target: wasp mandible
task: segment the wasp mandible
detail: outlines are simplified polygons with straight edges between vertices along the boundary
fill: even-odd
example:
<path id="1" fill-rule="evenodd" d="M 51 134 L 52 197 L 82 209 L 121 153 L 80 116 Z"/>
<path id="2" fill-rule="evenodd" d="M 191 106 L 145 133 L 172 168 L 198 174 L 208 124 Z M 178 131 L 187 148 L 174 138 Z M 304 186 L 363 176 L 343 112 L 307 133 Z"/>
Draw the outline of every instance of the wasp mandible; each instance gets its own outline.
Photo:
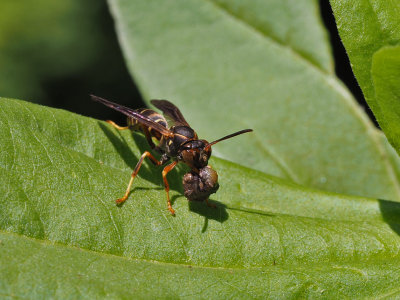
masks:
<path id="1" fill-rule="evenodd" d="M 156 107 L 162 111 L 164 115 L 172 120 L 173 124 L 169 128 L 166 118 L 162 115 L 151 109 L 131 109 L 126 107 L 99 97 L 91 95 L 92 99 L 124 114 L 128 117 L 128 126 L 122 127 L 110 120 L 106 121 L 118 130 L 129 129 L 135 131 L 142 131 L 145 136 L 147 141 L 151 148 L 162 155 L 159 161 L 148 151 L 144 152 L 133 170 L 127 189 L 123 197 L 116 200 L 117 204 L 123 203 L 128 197 L 133 182 L 138 173 L 145 158 L 148 157 L 154 165 L 164 165 L 172 159 L 172 162 L 164 167 L 162 174 L 164 184 L 167 197 L 168 209 L 174 216 L 175 212 L 171 205 L 169 194 L 169 185 L 166 176 L 180 161 L 189 166 L 190 171 L 184 175 L 183 179 L 184 195 L 188 200 L 197 201 L 205 201 L 208 206 L 213 206 L 208 201 L 209 196 L 217 191 L 219 187 L 217 172 L 208 165 L 208 161 L 211 155 L 211 146 L 219 142 L 254 130 L 250 129 L 242 130 L 223 137 L 210 143 L 203 139 L 199 139 L 196 133 L 187 122 L 178 108 L 173 104 L 166 100 L 152 100 L 151 103 Z M 153 143 L 153 138 L 158 142 L 157 146 Z"/>

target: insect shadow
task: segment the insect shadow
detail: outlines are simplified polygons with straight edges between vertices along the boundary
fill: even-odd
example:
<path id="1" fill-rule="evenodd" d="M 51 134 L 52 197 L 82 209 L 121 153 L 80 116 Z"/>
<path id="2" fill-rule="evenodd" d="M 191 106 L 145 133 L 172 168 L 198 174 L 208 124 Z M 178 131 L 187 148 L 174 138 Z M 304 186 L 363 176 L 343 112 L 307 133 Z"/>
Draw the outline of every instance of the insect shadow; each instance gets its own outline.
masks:
<path id="1" fill-rule="evenodd" d="M 196 213 L 204 217 L 204 221 L 203 226 L 201 232 L 204 233 L 208 227 L 208 223 L 210 219 L 222 223 L 226 221 L 229 217 L 227 210 L 227 206 L 217 201 L 213 200 L 209 200 L 209 203 L 215 205 L 215 207 L 209 207 L 202 202 L 192 201 L 188 201 L 189 211 Z M 181 198 L 187 200 L 182 194 L 178 195 L 175 195 L 170 199 L 173 204 L 177 199 Z"/>
<path id="2" fill-rule="evenodd" d="M 202 229 L 202 233 L 203 233 L 207 230 L 208 226 L 208 221 L 211 219 L 219 222 L 222 223 L 227 220 L 229 216 L 225 205 L 214 200 L 209 200 L 210 203 L 215 205 L 216 207 L 215 208 L 209 207 L 200 202 L 188 201 L 189 203 L 189 210 L 198 214 L 202 216 L 204 216 L 204 224 Z"/>
<path id="3" fill-rule="evenodd" d="M 104 133 L 114 147 L 117 152 L 124 161 L 126 165 L 133 169 L 133 168 L 137 163 L 140 157 L 139 153 L 135 154 L 131 149 L 128 143 L 124 137 L 121 133 L 110 128 L 105 124 L 99 120 L 98 124 L 100 128 Z M 162 167 L 150 166 L 150 169 L 147 163 L 142 166 L 140 173 L 140 177 L 155 184 L 161 184 L 162 182 L 161 176 L 158 176 L 162 169 Z M 148 147 L 145 138 L 137 134 L 132 134 L 134 140 L 140 151 L 144 152 Z"/>
<path id="4" fill-rule="evenodd" d="M 124 162 L 133 169 L 140 157 L 140 153 L 145 151 L 149 151 L 149 146 L 144 136 L 140 134 L 131 132 L 134 141 L 140 152 L 136 154 L 132 151 L 123 135 L 119 132 L 115 131 L 99 120 L 98 124 Z M 210 204 L 216 205 L 216 208 L 208 207 L 204 202 L 188 201 L 189 205 L 189 210 L 205 217 L 205 224 L 202 231 L 203 233 L 207 229 L 209 219 L 215 220 L 222 223 L 228 219 L 228 214 L 225 205 L 217 201 L 209 200 Z M 168 180 L 171 190 L 177 191 L 180 195 L 176 195 L 171 198 L 172 205 L 177 199 L 181 198 L 186 199 L 183 195 L 182 179 L 185 173 L 188 172 L 189 168 L 183 164 L 180 164 L 168 174 Z M 163 166 L 153 166 L 151 163 L 147 162 L 140 168 L 139 176 L 147 181 L 151 182 L 156 185 L 160 185 L 160 188 L 154 188 L 157 189 L 162 189 L 163 183 L 161 173 L 163 169 Z M 135 190 L 142 189 L 148 189 L 136 186 L 131 190 L 130 194 L 133 194 Z M 165 201 L 164 196 L 162 201 Z M 157 154 L 154 155 L 159 158 Z"/>

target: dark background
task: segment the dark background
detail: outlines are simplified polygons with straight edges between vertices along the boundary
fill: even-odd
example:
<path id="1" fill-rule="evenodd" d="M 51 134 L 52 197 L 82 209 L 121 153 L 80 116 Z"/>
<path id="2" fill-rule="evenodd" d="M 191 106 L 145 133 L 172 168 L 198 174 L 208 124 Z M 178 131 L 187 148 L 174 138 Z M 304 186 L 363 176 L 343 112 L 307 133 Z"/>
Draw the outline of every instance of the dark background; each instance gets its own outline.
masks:
<path id="1" fill-rule="evenodd" d="M 113 20 L 105 1 L 91 0 L 81 2 L 69 0 L 64 0 L 68 5 L 58 11 L 54 8 L 51 14 L 29 8 L 29 0 L 2 0 L 0 7 L 4 15 L 0 11 L 0 19 L 6 17 L 5 24 L 13 24 L 11 19 L 7 22 L 7 16 L 19 13 L 14 3 L 19 3 L 21 11 L 26 11 L 25 15 L 21 15 L 20 19 L 25 20 L 20 34 L 15 34 L 16 28 L 7 31 L 0 21 L 0 49 L 4 49 L 0 55 L 0 96 L 22 99 L 75 112 L 84 115 L 100 119 L 112 119 L 121 124 L 125 123 L 125 117 L 114 111 L 90 101 L 88 94 L 94 94 L 117 102 L 133 108 L 145 106 L 140 94 L 129 74 L 121 52 L 114 27 Z M 335 63 L 336 74 L 347 86 L 370 117 L 376 123 L 374 117 L 366 104 L 361 91 L 353 74 L 344 48 L 340 41 L 331 9 L 328 1 L 320 0 L 320 6 L 322 18 L 329 32 Z M 42 44 L 51 45 L 58 44 L 65 45 L 59 49 L 50 49 L 48 54 Z M 6 36 L 9 34 L 11 42 L 5 45 L 1 45 L 1 35 Z M 49 27 L 45 30 L 36 24 L 38 18 Z M 3 71 L 7 68 L 7 62 L 9 68 L 13 68 L 11 75 Z M 42 37 L 38 32 L 46 31 L 47 36 Z M 26 76 L 26 82 L 20 79 Z M 37 82 L 31 82 L 33 77 Z M 32 53 L 39 53 L 37 57 Z M 91 37 L 88 42 L 87 36 Z"/>

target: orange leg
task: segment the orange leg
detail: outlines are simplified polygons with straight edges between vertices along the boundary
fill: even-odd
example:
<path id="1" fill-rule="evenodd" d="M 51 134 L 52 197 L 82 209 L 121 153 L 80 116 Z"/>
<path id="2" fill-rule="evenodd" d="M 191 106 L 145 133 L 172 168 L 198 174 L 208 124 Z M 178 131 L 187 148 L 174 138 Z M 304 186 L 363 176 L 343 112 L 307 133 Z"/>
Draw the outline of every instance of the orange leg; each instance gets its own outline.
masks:
<path id="1" fill-rule="evenodd" d="M 147 127 L 143 125 L 142 128 L 142 130 L 144 134 L 149 145 L 150 145 L 151 149 L 154 149 L 156 147 L 152 140 L 152 138 L 150 133 L 148 127 Z"/>
<path id="2" fill-rule="evenodd" d="M 128 129 L 130 128 L 128 126 L 122 127 L 118 125 L 114 122 L 110 120 L 105 121 L 110 124 L 115 128 L 119 130 L 123 130 Z"/>
<path id="3" fill-rule="evenodd" d="M 122 198 L 116 200 L 116 203 L 119 204 L 123 203 L 127 198 L 128 198 L 131 187 L 132 184 L 135 178 L 138 173 L 143 162 L 146 157 L 147 157 L 151 160 L 154 165 L 160 165 L 163 163 L 159 161 L 150 153 L 151 152 L 145 151 L 142 155 L 137 164 L 134 170 L 131 175 L 131 179 L 130 180 L 128 186 L 124 195 Z"/>
<path id="4" fill-rule="evenodd" d="M 173 168 L 177 165 L 178 161 L 174 161 L 174 162 L 168 165 L 163 169 L 162 174 L 163 179 L 167 196 L 167 201 L 168 209 L 171 213 L 173 216 L 175 213 L 171 205 L 169 194 L 169 185 L 166 176 Z"/>

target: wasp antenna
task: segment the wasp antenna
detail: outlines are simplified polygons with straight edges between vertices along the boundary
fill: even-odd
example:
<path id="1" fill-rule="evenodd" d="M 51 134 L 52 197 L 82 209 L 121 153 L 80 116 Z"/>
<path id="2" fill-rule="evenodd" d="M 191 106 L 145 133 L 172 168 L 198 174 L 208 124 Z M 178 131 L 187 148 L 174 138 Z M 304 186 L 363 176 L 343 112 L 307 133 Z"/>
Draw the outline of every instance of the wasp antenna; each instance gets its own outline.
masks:
<path id="1" fill-rule="evenodd" d="M 251 129 L 244 129 L 226 136 L 223 137 L 219 139 L 207 144 L 204 149 L 206 149 L 205 150 L 209 148 L 213 145 L 219 142 L 236 136 L 242 134 L 254 131 Z"/>

